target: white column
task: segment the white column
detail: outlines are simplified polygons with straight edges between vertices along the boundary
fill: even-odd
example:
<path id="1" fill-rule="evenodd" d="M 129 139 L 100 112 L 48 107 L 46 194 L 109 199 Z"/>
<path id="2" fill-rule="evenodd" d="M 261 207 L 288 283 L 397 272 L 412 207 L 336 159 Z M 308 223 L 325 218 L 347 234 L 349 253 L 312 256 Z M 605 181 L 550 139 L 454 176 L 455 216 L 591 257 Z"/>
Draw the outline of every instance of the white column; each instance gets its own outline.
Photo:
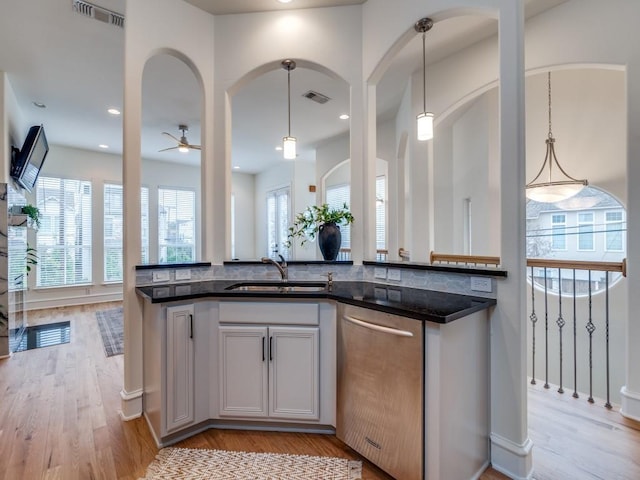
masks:
<path id="1" fill-rule="evenodd" d="M 371 122 L 368 110 L 365 106 L 370 106 L 366 97 L 368 92 L 360 74 L 357 80 L 350 85 L 350 130 L 351 202 L 350 209 L 355 220 L 351 227 L 351 251 L 354 264 L 362 264 L 363 259 L 372 260 L 370 246 L 371 222 L 375 223 L 375 213 L 371 214 L 371 202 L 374 196 L 375 186 L 375 149 L 371 150 L 371 142 L 365 140 L 365 129 L 368 140 L 371 134 Z"/>
<path id="2" fill-rule="evenodd" d="M 640 123 L 640 67 L 638 63 L 630 62 L 627 66 L 627 107 L 628 111 L 627 132 L 628 137 L 627 148 L 627 270 L 628 294 L 628 329 L 626 337 L 626 381 L 621 390 L 621 414 L 627 417 L 640 422 L 640 347 L 640 323 L 637 312 L 640 311 L 640 297 L 637 293 L 640 289 L 640 244 L 631 240 L 640 238 L 640 190 L 637 185 L 637 181 L 640 177 L 640 163 L 637 158 L 640 151 L 640 131 L 638 127 Z"/>
<path id="3" fill-rule="evenodd" d="M 136 274 L 135 265 L 141 264 L 141 230 L 140 226 L 141 208 L 140 188 L 141 184 L 141 93 L 143 65 L 125 48 L 124 70 L 125 74 L 124 92 L 123 139 L 123 249 L 123 305 L 124 327 L 124 384 L 121 393 L 121 417 L 126 420 L 142 416 L 143 377 L 142 334 L 142 304 L 135 291 L 136 283 Z"/>
<path id="4" fill-rule="evenodd" d="M 521 1 L 505 2 L 500 10 L 499 27 L 500 75 L 500 148 L 501 261 L 510 276 L 499 283 L 497 305 L 491 318 L 491 461 L 494 468 L 515 479 L 531 478 L 532 472 L 532 444 L 527 431 L 526 350 L 525 310 L 526 306 L 525 288 L 525 170 L 524 51 L 524 24 L 523 5 Z"/>

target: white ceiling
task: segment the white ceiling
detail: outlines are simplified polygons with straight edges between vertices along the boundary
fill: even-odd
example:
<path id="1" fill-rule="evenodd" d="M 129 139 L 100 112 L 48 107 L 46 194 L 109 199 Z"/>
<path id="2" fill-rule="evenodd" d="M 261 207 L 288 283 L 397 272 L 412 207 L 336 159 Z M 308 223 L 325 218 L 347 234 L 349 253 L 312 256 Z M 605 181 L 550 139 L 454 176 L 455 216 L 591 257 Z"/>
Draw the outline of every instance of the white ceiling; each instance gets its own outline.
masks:
<path id="1" fill-rule="evenodd" d="M 50 143 L 97 151 L 99 143 L 109 145 L 108 153 L 122 154 L 122 119 L 106 113 L 108 107 L 122 108 L 124 30 L 73 12 L 72 0 L 22 0 L 3 3 L 0 21 L 0 70 L 6 72 L 28 125 L 44 123 Z M 145 158 L 191 164 L 199 164 L 199 153 L 157 152 L 173 144 L 162 132 L 166 131 L 179 137 L 178 124 L 189 125 L 188 140 L 197 145 L 200 140 L 200 91 L 190 70 L 174 57 L 160 56 L 150 60 L 145 69 L 143 101 L 142 153 Z M 286 71 L 277 69 L 255 80 L 233 98 L 233 164 L 241 167 L 240 171 L 253 172 L 281 158 L 275 147 L 286 133 Z M 313 147 L 325 139 L 348 131 L 349 123 L 337 118 L 340 113 L 348 112 L 348 85 L 317 72 L 299 67 L 291 72 L 292 135 L 299 139 L 299 159 L 310 159 Z M 498 31 L 496 22 L 482 17 L 466 16 L 445 20 L 428 33 L 427 61 L 431 63 Z M 417 35 L 397 57 L 379 84 L 378 103 L 380 115 L 395 111 L 409 75 L 421 66 L 421 37 Z M 193 4 L 217 15 L 292 8 L 306 8 L 358 4 L 363 1 L 293 0 L 291 4 L 283 5 L 274 0 L 187 0 Z M 526 3 L 528 17 L 567 0 L 530 0 Z M 332 98 L 327 104 L 319 105 L 300 96 L 310 88 Z M 124 14 L 125 0 L 93 0 L 101 7 Z M 45 103 L 46 109 L 36 108 L 32 102 Z"/>

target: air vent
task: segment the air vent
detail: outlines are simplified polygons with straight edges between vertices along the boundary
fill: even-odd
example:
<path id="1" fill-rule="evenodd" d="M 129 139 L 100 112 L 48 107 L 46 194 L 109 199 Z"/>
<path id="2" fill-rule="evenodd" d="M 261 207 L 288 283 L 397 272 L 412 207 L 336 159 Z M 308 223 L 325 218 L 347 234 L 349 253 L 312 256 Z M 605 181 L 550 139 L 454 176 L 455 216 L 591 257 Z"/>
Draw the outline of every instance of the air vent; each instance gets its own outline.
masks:
<path id="1" fill-rule="evenodd" d="M 82 0 L 73 0 L 73 7 L 74 11 L 81 15 L 91 18 L 122 28 L 124 27 L 124 15 L 111 11 Z"/>
<path id="2" fill-rule="evenodd" d="M 320 104 L 324 104 L 328 102 L 330 98 L 318 92 L 317 92 L 310 90 L 308 91 L 302 95 L 304 97 Z"/>

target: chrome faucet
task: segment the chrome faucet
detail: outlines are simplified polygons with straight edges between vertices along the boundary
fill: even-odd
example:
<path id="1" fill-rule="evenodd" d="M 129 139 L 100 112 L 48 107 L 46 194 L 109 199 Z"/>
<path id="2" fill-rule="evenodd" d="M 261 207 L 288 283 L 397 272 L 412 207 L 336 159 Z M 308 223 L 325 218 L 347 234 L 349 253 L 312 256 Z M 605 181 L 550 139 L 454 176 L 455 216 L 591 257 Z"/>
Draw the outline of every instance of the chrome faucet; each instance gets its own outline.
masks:
<path id="1" fill-rule="evenodd" d="M 288 282 L 288 267 L 286 261 L 282 255 L 278 255 L 280 262 L 268 257 L 262 257 L 261 261 L 264 263 L 269 263 L 275 265 L 278 269 L 280 273 L 283 282 Z"/>

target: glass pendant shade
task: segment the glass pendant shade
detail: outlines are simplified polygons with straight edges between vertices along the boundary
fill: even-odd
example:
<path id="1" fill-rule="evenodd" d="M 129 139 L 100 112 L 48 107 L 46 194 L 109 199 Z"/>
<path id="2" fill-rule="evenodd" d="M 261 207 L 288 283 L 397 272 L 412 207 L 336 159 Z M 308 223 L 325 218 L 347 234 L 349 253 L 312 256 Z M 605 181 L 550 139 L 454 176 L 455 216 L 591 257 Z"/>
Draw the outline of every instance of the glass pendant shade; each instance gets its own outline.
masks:
<path id="1" fill-rule="evenodd" d="M 283 155 L 284 159 L 288 159 L 290 160 L 296 158 L 296 138 L 294 137 L 288 136 L 283 138 Z"/>
<path id="2" fill-rule="evenodd" d="M 539 186 L 531 188 L 527 188 L 526 193 L 527 198 L 542 203 L 556 203 L 571 198 L 582 190 L 586 185 L 573 183 L 571 184 L 552 184 Z"/>
<path id="3" fill-rule="evenodd" d="M 431 140 L 434 134 L 433 127 L 434 114 L 430 112 L 425 112 L 417 115 L 417 140 L 422 141 Z"/>

